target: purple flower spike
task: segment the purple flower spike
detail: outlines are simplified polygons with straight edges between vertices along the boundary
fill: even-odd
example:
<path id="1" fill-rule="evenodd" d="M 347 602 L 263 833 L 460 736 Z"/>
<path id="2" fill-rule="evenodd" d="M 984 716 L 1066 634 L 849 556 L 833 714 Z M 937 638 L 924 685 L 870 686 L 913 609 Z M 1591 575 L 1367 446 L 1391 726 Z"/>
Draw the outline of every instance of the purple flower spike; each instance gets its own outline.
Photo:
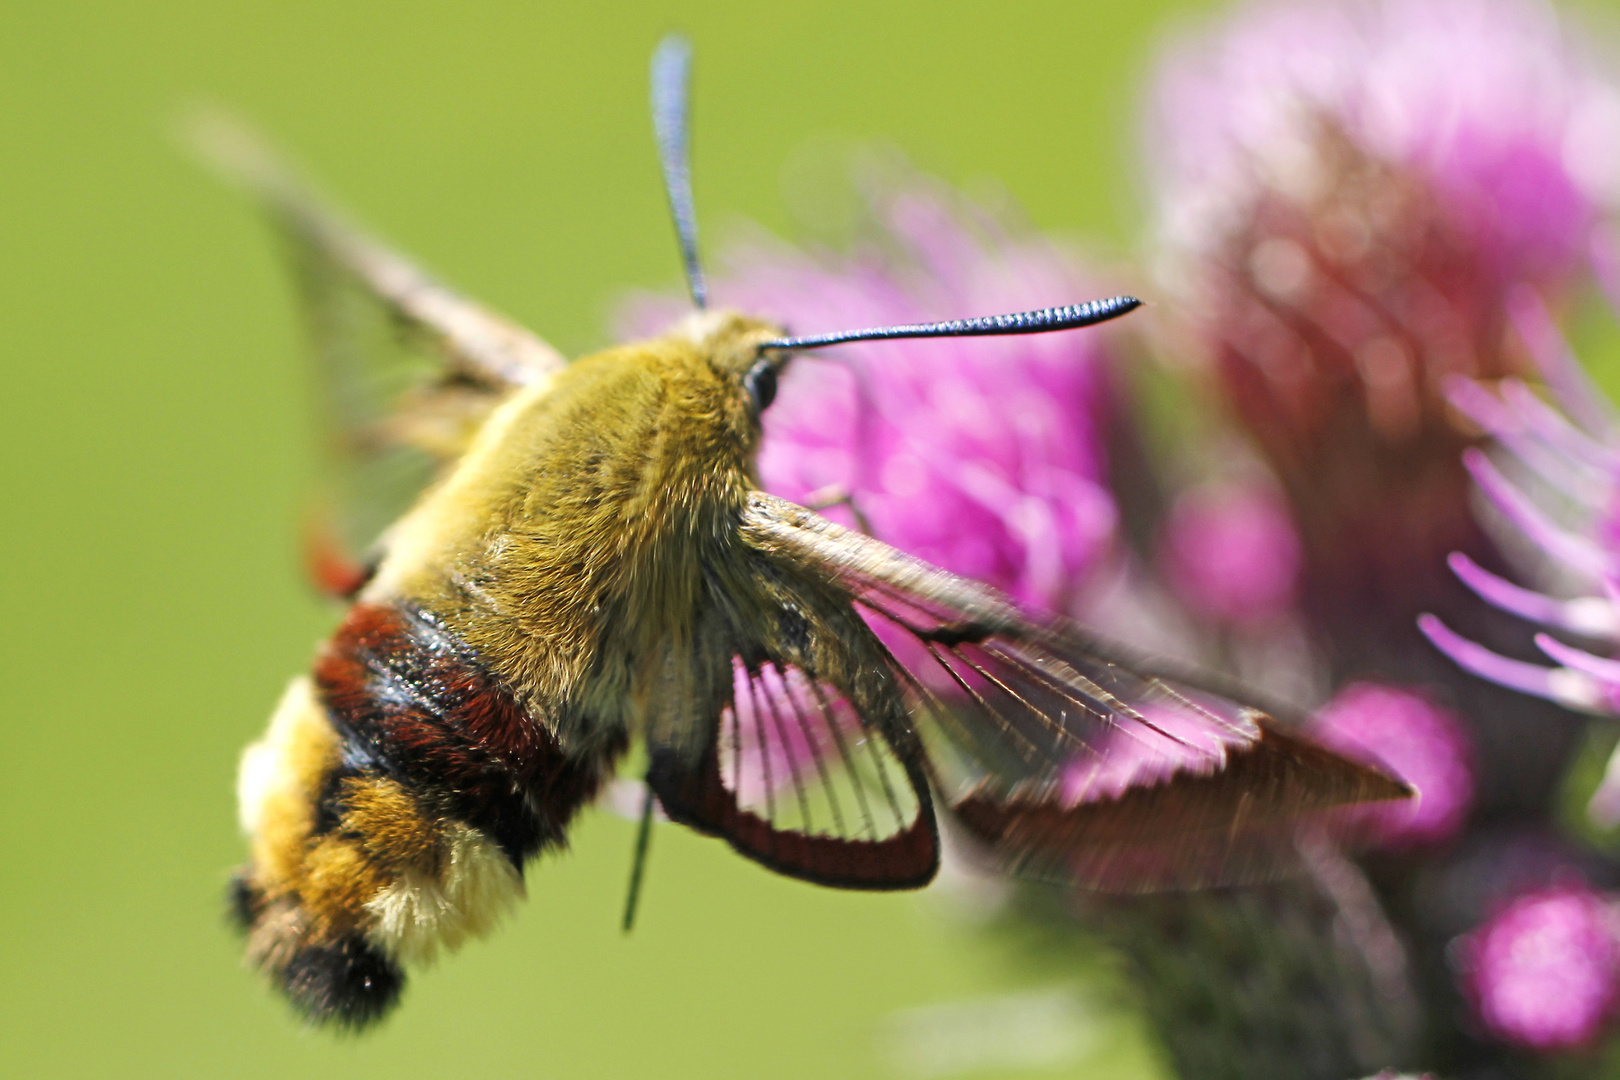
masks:
<path id="1" fill-rule="evenodd" d="M 759 468 L 764 487 L 957 573 L 996 585 L 1029 606 L 1063 611 L 1112 546 L 1117 514 L 1106 476 L 1106 429 L 1114 395 L 1104 361 L 1107 332 L 1089 330 L 1020 337 L 881 341 L 826 349 L 796 358 L 765 421 Z M 760 238 L 724 253 L 725 272 L 711 282 L 716 302 L 775 319 L 796 335 L 987 314 L 1075 302 L 1099 293 L 1060 248 L 1002 223 L 937 183 L 914 177 L 906 185 L 871 197 L 872 234 L 850 255 L 802 251 Z M 627 328 L 642 333 L 669 324 L 679 305 L 644 301 L 630 313 Z"/>
<path id="2" fill-rule="evenodd" d="M 1448 841 L 1462 829 L 1473 798 L 1472 748 L 1462 720 L 1420 694 L 1391 686 L 1365 682 L 1350 684 L 1314 715 L 1313 733 L 1326 744 L 1349 754 L 1380 763 L 1419 790 L 1419 799 L 1355 811 L 1355 821 L 1382 847 L 1396 849 L 1433 846 Z"/>
<path id="3" fill-rule="evenodd" d="M 1503 398 L 1526 424 L 1526 429 L 1544 442 L 1547 447 L 1564 455 L 1575 464 L 1610 471 L 1620 467 L 1620 454 L 1604 442 L 1580 430 L 1566 417 L 1541 399 L 1524 383 L 1516 379 L 1506 379 L 1499 384 Z M 1615 441 L 1616 431 L 1609 429 L 1601 434 L 1610 444 Z"/>
<path id="4" fill-rule="evenodd" d="M 1584 506 L 1595 510 L 1607 500 L 1612 470 L 1593 463 L 1582 454 L 1578 443 L 1563 437 L 1568 423 L 1555 413 L 1558 423 L 1546 424 L 1547 409 L 1532 393 L 1530 397 L 1541 407 L 1528 417 L 1519 406 L 1528 404 L 1515 390 L 1511 405 L 1474 380 L 1456 377 L 1446 380 L 1444 387 L 1447 400 L 1537 475 L 1538 479 Z M 1577 440 L 1585 438 L 1570 429 Z"/>
<path id="5" fill-rule="evenodd" d="M 1567 668 L 1550 668 L 1502 656 L 1458 634 L 1433 615 L 1425 614 L 1418 619 L 1419 628 L 1432 644 L 1460 667 L 1482 678 L 1519 692 L 1553 701 L 1572 709 L 1584 711 L 1606 711 L 1612 697 L 1600 682 L 1584 672 Z"/>
<path id="6" fill-rule="evenodd" d="M 1583 672 L 1609 685 L 1611 698 L 1620 687 L 1620 661 L 1595 656 L 1587 652 L 1571 647 L 1544 633 L 1538 633 L 1534 639 L 1537 646 L 1553 660 L 1575 671 Z"/>
<path id="7" fill-rule="evenodd" d="M 1291 609 L 1301 560 L 1300 544 L 1284 500 L 1268 486 L 1235 484 L 1194 489 L 1177 497 L 1165 525 L 1162 556 L 1166 574 L 1179 599 L 1196 613 L 1219 623 L 1258 624 L 1273 620 Z"/>
<path id="8" fill-rule="evenodd" d="M 1493 606 L 1525 619 L 1588 636 L 1613 638 L 1620 637 L 1620 611 L 1608 598 L 1586 597 L 1561 600 L 1517 586 L 1485 570 L 1463 553 L 1453 552 L 1448 558 L 1448 564 L 1457 577 Z"/>
<path id="9" fill-rule="evenodd" d="M 1441 561 L 1449 551 L 1464 550 L 1489 566 L 1499 553 L 1472 515 L 1469 479 L 1457 456 L 1480 436 L 1451 405 L 1457 378 L 1495 380 L 1521 372 L 1531 353 L 1560 385 L 1581 386 L 1537 296 L 1556 300 L 1584 267 L 1594 226 L 1620 194 L 1620 91 L 1588 55 L 1580 33 L 1532 0 L 1327 0 L 1251 5 L 1215 33 L 1170 53 L 1157 81 L 1148 132 L 1162 277 L 1202 361 L 1282 485 L 1301 539 L 1300 613 L 1337 664 L 1348 670 L 1406 670 L 1411 618 L 1425 607 L 1464 619 Z M 1457 404 L 1542 471 L 1559 477 L 1557 452 L 1513 407 L 1480 391 Z M 1571 479 L 1589 501 L 1607 478 L 1585 469 Z M 1530 349 L 1504 333 L 1516 321 Z"/>
<path id="10" fill-rule="evenodd" d="M 1612 431 L 1618 417 L 1612 404 L 1601 394 L 1576 357 L 1554 321 L 1543 300 L 1530 288 L 1521 285 L 1509 294 L 1508 307 L 1514 329 L 1527 346 L 1547 384 L 1556 393 L 1559 403 L 1586 432 Z"/>
<path id="11" fill-rule="evenodd" d="M 1607 1032 L 1620 1002 L 1620 931 L 1611 901 L 1582 885 L 1564 885 L 1521 896 L 1459 942 L 1458 955 L 1461 981 L 1480 1025 L 1498 1041 L 1543 1053 L 1591 1047 Z"/>
<path id="12" fill-rule="evenodd" d="M 1504 477 L 1482 450 L 1470 448 L 1463 453 L 1464 464 L 1481 490 L 1504 515 L 1541 549 L 1569 566 L 1596 579 L 1601 578 L 1610 565 L 1610 559 L 1596 543 L 1558 527 L 1522 492 Z"/>

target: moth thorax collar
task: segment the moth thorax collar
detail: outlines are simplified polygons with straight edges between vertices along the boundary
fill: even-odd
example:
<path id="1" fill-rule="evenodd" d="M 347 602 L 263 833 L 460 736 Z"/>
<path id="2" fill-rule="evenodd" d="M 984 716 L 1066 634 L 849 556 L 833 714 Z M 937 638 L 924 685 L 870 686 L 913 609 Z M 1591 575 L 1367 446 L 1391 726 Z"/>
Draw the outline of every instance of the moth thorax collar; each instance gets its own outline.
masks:
<path id="1" fill-rule="evenodd" d="M 750 317 L 732 309 L 697 310 L 676 323 L 670 333 L 671 337 L 690 342 L 704 352 L 716 366 L 728 371 L 745 372 L 760 358 L 760 344 L 780 337 L 783 332 L 781 327 L 764 320 Z"/>

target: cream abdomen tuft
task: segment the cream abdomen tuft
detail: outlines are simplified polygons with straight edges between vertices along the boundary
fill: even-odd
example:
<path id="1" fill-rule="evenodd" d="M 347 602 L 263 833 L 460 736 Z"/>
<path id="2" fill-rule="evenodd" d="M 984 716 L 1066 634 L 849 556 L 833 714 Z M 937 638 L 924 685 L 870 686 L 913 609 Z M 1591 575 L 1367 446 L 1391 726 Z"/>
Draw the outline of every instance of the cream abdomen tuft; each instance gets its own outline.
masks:
<path id="1" fill-rule="evenodd" d="M 524 894 L 523 881 L 509 859 L 482 832 L 460 823 L 449 823 L 444 830 L 442 857 L 437 874 L 416 869 L 408 870 L 365 905 L 375 920 L 367 932 L 375 944 L 407 963 L 423 963 L 433 961 L 441 947 L 453 952 L 468 938 L 486 935 Z"/>

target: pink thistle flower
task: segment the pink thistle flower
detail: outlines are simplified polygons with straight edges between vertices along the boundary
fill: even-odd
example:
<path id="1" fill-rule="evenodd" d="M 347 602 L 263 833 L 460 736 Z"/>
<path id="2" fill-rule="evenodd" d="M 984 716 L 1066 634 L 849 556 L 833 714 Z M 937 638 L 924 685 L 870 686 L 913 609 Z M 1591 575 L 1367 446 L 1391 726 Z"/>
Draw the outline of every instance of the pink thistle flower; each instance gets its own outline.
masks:
<path id="1" fill-rule="evenodd" d="M 1564 885 L 1522 895 L 1459 941 L 1457 952 L 1460 979 L 1480 1025 L 1495 1039 L 1527 1049 L 1544 1052 L 1589 1048 L 1605 1033 L 1620 1002 L 1620 927 L 1610 901 L 1583 885 Z"/>
<path id="2" fill-rule="evenodd" d="M 1021 337 L 871 342 L 803 356 L 788 370 L 776 403 L 766 412 L 759 468 L 763 486 L 775 495 L 826 508 L 828 515 L 954 572 L 993 584 L 1026 605 L 1064 611 L 1112 547 L 1118 513 L 1106 479 L 1108 430 L 1115 397 L 1105 359 L 1106 330 Z M 871 199 L 872 233 L 850 253 L 807 252 L 764 238 L 731 249 L 711 290 L 717 302 L 775 319 L 798 334 L 991 313 L 1067 303 L 1096 291 L 1064 250 L 1001 221 L 937 183 L 915 179 Z M 667 326 L 676 307 L 642 299 L 628 313 L 630 330 Z"/>
<path id="3" fill-rule="evenodd" d="M 1219 624 L 1247 626 L 1269 623 L 1292 610 L 1301 557 L 1299 541 L 1285 502 L 1271 487 L 1250 482 L 1196 487 L 1177 496 L 1164 523 L 1161 547 L 1162 570 L 1177 598 L 1192 612 Z"/>
<path id="4" fill-rule="evenodd" d="M 1453 839 L 1464 827 L 1474 794 L 1471 744 L 1463 720 L 1415 691 L 1360 681 L 1344 688 L 1315 715 L 1313 733 L 1327 745 L 1345 753 L 1382 764 L 1417 789 L 1420 798 L 1393 805 L 1377 806 L 1353 812 L 1358 826 L 1380 846 L 1389 849 L 1431 847 Z"/>
<path id="5" fill-rule="evenodd" d="M 1620 165 L 1620 96 L 1548 8 L 1514 0 L 1405 0 L 1255 7 L 1220 34 L 1172 54 L 1158 83 L 1149 138 L 1165 275 L 1190 313 L 1191 331 L 1234 409 L 1283 483 L 1302 534 L 1306 615 L 1336 644 L 1386 634 L 1425 603 L 1441 603 L 1452 586 L 1432 569 L 1448 550 L 1466 550 L 1489 563 L 1494 554 L 1468 512 L 1468 479 L 1457 456 L 1473 436 L 1458 425 L 1442 389 L 1449 376 L 1495 377 L 1516 371 L 1520 359 L 1503 346 L 1510 297 L 1526 284 L 1554 292 L 1577 270 L 1592 225 L 1615 194 Z"/>

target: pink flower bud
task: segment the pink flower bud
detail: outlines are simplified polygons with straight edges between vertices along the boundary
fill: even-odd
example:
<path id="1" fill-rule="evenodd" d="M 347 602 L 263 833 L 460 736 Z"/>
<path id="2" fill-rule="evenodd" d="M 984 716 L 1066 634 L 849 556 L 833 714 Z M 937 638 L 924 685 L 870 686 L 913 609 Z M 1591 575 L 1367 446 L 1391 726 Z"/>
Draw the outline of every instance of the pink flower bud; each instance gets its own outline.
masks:
<path id="1" fill-rule="evenodd" d="M 1562 885 L 1520 896 L 1458 942 L 1459 976 L 1479 1023 L 1497 1040 L 1542 1052 L 1588 1048 L 1606 1032 L 1620 998 L 1620 925 L 1609 900 L 1582 885 Z"/>
<path id="2" fill-rule="evenodd" d="M 1379 805 L 1353 812 L 1358 825 L 1383 848 L 1406 848 L 1436 845 L 1451 839 L 1462 829 L 1473 798 L 1472 748 L 1462 719 L 1416 692 L 1368 682 L 1349 684 L 1315 715 L 1313 733 L 1327 745 L 1381 764 L 1418 790 L 1419 798 L 1398 804 Z"/>

